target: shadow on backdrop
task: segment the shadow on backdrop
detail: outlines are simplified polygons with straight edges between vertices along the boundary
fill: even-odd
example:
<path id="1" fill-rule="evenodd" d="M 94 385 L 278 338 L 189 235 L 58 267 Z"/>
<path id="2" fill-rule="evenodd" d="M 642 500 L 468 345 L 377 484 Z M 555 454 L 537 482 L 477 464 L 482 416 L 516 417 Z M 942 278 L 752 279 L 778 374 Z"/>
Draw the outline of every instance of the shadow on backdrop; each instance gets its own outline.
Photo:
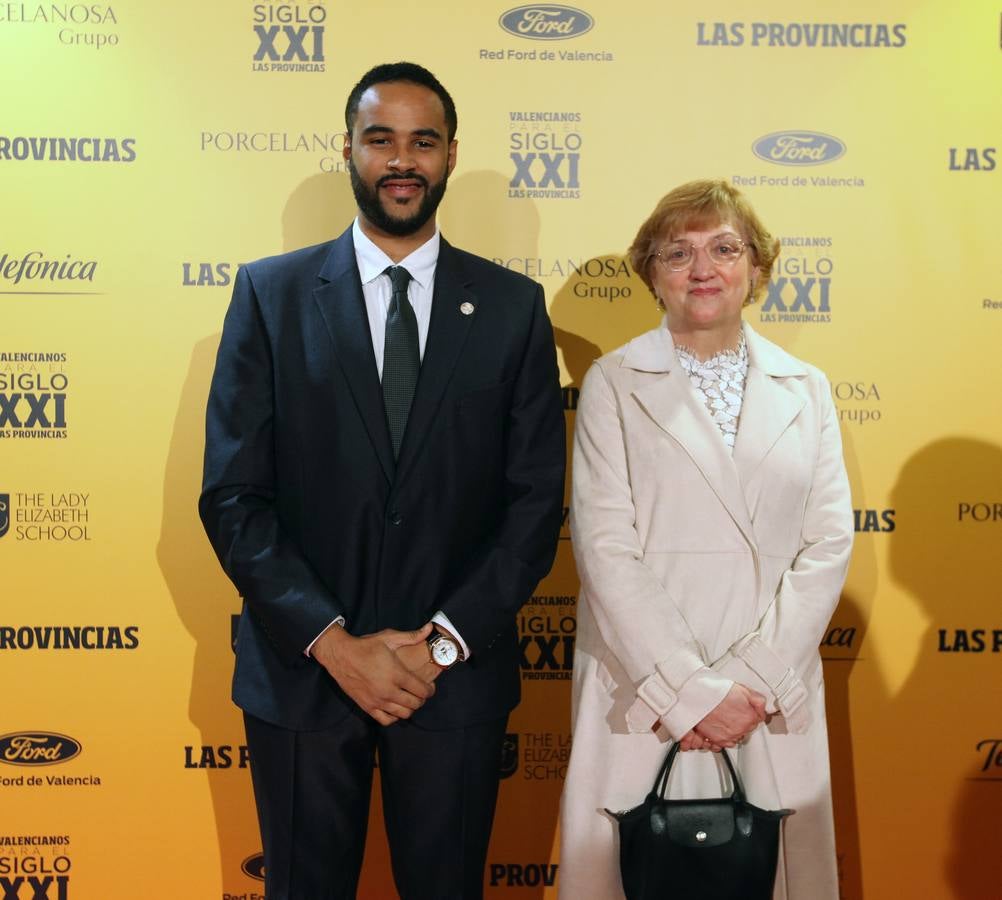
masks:
<path id="1" fill-rule="evenodd" d="M 288 251 L 317 244 L 335 238 L 351 224 L 356 212 L 356 208 L 348 175 L 342 173 L 315 174 L 305 179 L 290 195 L 282 216 L 283 251 Z"/>
<path id="2" fill-rule="evenodd" d="M 857 783 L 853 748 L 852 681 L 858 663 L 865 663 L 871 676 L 879 673 L 875 658 L 868 654 L 866 634 L 876 601 L 877 566 L 874 542 L 887 538 L 881 533 L 856 534 L 847 582 L 821 647 L 824 674 L 840 896 L 841 900 L 863 900 L 862 865 L 858 814 Z M 843 453 L 851 488 L 854 509 L 866 509 L 867 503 L 861 468 L 850 428 L 843 428 Z"/>
<path id="3" fill-rule="evenodd" d="M 554 296 L 551 307 L 557 342 L 571 377 L 571 384 L 578 388 L 591 363 L 599 357 L 658 325 L 662 314 L 655 304 L 655 300 L 641 280 L 629 267 L 624 255 L 617 251 L 565 262 L 569 269 L 571 262 L 577 264 Z"/>
<path id="4" fill-rule="evenodd" d="M 248 831 L 253 836 L 256 819 L 250 791 L 249 772 L 239 773 L 239 747 L 244 744 L 242 724 L 229 699 L 233 658 L 230 633 L 230 617 L 239 611 L 239 599 L 221 570 L 205 536 L 197 512 L 203 455 L 205 402 L 219 339 L 218 333 L 196 343 L 181 391 L 166 461 L 161 532 L 157 548 L 158 563 L 180 619 L 195 644 L 188 715 L 200 735 L 189 742 L 193 747 L 191 762 L 201 765 L 217 764 L 191 776 L 207 778 L 214 811 L 223 886 L 243 878 L 239 862 L 261 849 L 257 838 L 248 841 Z M 232 767 L 219 771 L 216 748 L 226 745 L 232 748 Z M 207 754 L 203 759 L 201 747 L 208 747 Z"/>
<path id="5" fill-rule="evenodd" d="M 191 761 L 217 763 L 205 769 L 212 800 L 223 886 L 248 882 L 240 867 L 242 861 L 261 850 L 249 772 L 241 767 L 240 746 L 244 744 L 242 719 L 229 697 L 232 669 L 231 618 L 240 611 L 240 599 L 218 564 L 198 519 L 197 505 L 202 473 L 205 407 L 220 336 L 218 332 L 195 343 L 181 390 L 164 472 L 163 515 L 156 557 L 180 619 L 195 643 L 189 706 L 190 721 L 200 733 L 200 745 L 213 749 L 204 758 L 196 740 Z M 315 244 L 335 236 L 351 221 L 355 207 L 347 177 L 340 175 L 313 175 L 301 183 L 289 197 L 282 216 L 284 251 Z M 218 747 L 230 745 L 232 765 L 222 769 Z"/>
<path id="6" fill-rule="evenodd" d="M 889 815 L 902 838 L 900 856 L 894 859 L 896 881 L 906 887 L 911 871 L 928 872 L 929 861 L 917 863 L 907 836 L 927 824 L 947 823 L 949 847 L 943 858 L 943 877 L 957 900 L 998 897 L 1002 880 L 1002 856 L 998 850 L 997 825 L 1002 802 L 1002 762 L 996 755 L 1002 744 L 997 715 L 1002 706 L 1002 681 L 998 673 L 1000 646 L 992 646 L 999 626 L 998 601 L 1002 569 L 999 541 L 1002 517 L 992 518 L 1002 471 L 1002 448 L 984 441 L 952 436 L 928 445 L 909 457 L 891 494 L 902 527 L 895 533 L 890 560 L 891 576 L 920 603 L 931 624 L 912 674 L 888 707 L 888 771 L 902 783 L 894 793 L 903 806 Z M 934 896 L 917 883 L 904 896 Z"/>
<path id="7" fill-rule="evenodd" d="M 491 170 L 479 170 L 452 177 L 438 215 L 438 220 L 443 236 L 451 243 L 459 248 L 495 261 L 521 257 L 534 258 L 538 253 L 540 230 L 540 217 L 535 203 L 528 201 L 513 203 L 507 197 L 509 178 L 499 172 Z"/>

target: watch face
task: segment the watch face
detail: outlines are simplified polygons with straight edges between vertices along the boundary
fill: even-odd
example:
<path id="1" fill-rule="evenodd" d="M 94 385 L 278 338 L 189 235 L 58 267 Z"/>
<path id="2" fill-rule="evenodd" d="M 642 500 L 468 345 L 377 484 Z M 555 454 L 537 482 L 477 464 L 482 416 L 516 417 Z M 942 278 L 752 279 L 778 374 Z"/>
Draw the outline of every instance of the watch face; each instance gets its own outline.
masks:
<path id="1" fill-rule="evenodd" d="M 431 644 L 431 651 L 434 662 L 441 666 L 445 667 L 450 666 L 458 660 L 458 649 L 452 641 L 444 637 L 440 637 Z"/>

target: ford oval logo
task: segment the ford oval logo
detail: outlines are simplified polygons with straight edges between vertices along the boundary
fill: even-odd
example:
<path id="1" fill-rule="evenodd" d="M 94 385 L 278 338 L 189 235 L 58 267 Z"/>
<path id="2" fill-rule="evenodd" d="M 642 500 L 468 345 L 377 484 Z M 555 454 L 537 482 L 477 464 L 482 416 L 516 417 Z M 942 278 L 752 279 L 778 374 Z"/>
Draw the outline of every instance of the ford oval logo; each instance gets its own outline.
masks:
<path id="1" fill-rule="evenodd" d="M 82 749 L 81 743 L 70 737 L 62 734 L 41 731 L 10 733 L 0 736 L 0 762 L 13 765 L 32 766 L 50 765 L 65 762 L 79 755 Z"/>
<path id="2" fill-rule="evenodd" d="M 757 140 L 752 148 L 756 156 L 766 161 L 783 165 L 800 166 L 818 165 L 834 161 L 846 153 L 846 144 L 831 135 L 808 131 L 784 131 L 769 134 Z"/>
<path id="3" fill-rule="evenodd" d="M 241 869 L 245 874 L 254 879 L 263 881 L 265 877 L 265 869 L 263 853 L 257 853 L 245 859 L 241 865 Z"/>
<path id="4" fill-rule="evenodd" d="M 568 6 L 552 4 L 536 4 L 517 7 L 506 12 L 499 19 L 500 26 L 509 33 L 519 37 L 541 40 L 561 40 L 579 36 L 589 31 L 594 26 L 594 21 L 590 15 L 581 10 Z"/>

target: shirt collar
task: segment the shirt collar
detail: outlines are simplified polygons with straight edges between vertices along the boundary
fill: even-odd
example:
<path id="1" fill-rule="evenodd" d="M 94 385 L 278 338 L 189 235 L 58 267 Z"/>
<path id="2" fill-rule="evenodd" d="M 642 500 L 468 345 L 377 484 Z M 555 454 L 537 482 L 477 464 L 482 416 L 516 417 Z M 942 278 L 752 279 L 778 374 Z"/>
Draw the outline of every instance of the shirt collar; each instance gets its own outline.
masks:
<path id="1" fill-rule="evenodd" d="M 394 263 L 385 252 L 363 233 L 356 216 L 352 229 L 356 260 L 362 285 L 368 284 L 383 273 L 388 266 L 400 265 L 406 268 L 412 277 L 423 289 L 427 289 L 432 285 L 440 247 L 440 232 L 437 225 L 433 236 L 427 241 L 398 263 Z"/>

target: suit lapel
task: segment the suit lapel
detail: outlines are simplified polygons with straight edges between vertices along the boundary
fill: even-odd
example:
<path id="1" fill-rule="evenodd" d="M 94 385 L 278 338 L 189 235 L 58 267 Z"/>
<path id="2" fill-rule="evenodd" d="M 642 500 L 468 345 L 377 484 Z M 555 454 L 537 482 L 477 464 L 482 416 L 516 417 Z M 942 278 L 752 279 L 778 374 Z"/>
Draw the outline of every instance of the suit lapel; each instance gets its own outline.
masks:
<path id="1" fill-rule="evenodd" d="M 470 289 L 470 280 L 464 275 L 457 252 L 442 238 L 435 273 L 435 282 L 429 331 L 417 386 L 397 464 L 398 478 L 404 478 L 419 453 L 464 346 L 472 323 L 477 314 L 478 297 Z M 468 302 L 474 306 L 473 314 L 464 314 L 459 307 Z"/>
<path id="2" fill-rule="evenodd" d="M 755 545 L 753 529 L 738 474 L 730 455 L 709 414 L 689 384 L 686 372 L 677 364 L 670 334 L 663 324 L 659 329 L 643 335 L 630 344 L 623 365 L 649 372 L 665 372 L 664 377 L 651 381 L 634 391 L 633 395 L 656 424 L 680 445 L 701 473 L 750 544 Z"/>
<path id="3" fill-rule="evenodd" d="M 395 467 L 383 400 L 374 356 L 368 320 L 349 227 L 335 242 L 319 274 L 320 284 L 314 291 L 314 299 L 320 311 L 335 349 L 335 356 L 347 381 L 358 410 L 388 481 L 393 482 Z"/>

